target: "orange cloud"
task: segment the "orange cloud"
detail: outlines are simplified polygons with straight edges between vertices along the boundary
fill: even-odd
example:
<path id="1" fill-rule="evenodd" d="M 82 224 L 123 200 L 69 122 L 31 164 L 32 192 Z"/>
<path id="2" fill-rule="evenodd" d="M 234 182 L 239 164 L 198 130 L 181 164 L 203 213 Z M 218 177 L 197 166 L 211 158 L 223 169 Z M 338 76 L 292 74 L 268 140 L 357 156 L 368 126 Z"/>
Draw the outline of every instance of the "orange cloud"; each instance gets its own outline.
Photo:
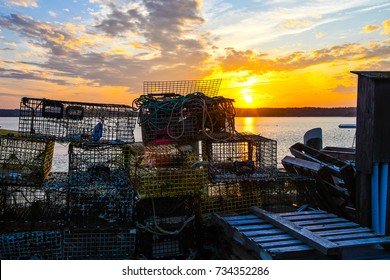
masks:
<path id="1" fill-rule="evenodd" d="M 380 26 L 378 25 L 368 25 L 364 26 L 360 32 L 361 33 L 371 33 L 378 30 L 379 28 L 380 30 Z"/>
<path id="2" fill-rule="evenodd" d="M 383 34 L 390 35 L 390 18 L 389 20 L 383 21 L 382 24 L 383 28 L 384 28 L 381 33 Z"/>
<path id="3" fill-rule="evenodd" d="M 286 20 L 282 25 L 281 23 L 281 27 L 290 29 L 297 28 L 308 27 L 314 25 L 314 22 L 306 20 L 298 21 L 300 20 Z"/>

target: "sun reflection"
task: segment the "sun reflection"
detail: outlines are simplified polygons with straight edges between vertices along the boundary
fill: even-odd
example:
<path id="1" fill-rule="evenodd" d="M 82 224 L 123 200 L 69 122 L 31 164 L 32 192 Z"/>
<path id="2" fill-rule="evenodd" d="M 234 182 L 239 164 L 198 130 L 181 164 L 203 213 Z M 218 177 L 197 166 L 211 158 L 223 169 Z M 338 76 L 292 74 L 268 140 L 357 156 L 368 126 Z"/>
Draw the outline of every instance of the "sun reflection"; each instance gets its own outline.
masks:
<path id="1" fill-rule="evenodd" d="M 252 117 L 245 117 L 244 120 L 243 131 L 248 132 L 255 133 L 254 120 L 254 118 Z"/>

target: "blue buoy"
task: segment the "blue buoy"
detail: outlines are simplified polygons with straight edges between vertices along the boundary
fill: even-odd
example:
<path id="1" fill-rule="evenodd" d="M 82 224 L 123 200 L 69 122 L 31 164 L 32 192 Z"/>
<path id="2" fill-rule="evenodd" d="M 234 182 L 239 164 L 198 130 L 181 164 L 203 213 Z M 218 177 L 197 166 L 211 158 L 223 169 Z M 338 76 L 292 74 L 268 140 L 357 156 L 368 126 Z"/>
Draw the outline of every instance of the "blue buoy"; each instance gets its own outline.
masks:
<path id="1" fill-rule="evenodd" d="M 99 141 L 101 139 L 103 132 L 103 124 L 100 122 L 98 122 L 98 123 L 95 127 L 92 134 L 92 140 L 95 141 Z"/>

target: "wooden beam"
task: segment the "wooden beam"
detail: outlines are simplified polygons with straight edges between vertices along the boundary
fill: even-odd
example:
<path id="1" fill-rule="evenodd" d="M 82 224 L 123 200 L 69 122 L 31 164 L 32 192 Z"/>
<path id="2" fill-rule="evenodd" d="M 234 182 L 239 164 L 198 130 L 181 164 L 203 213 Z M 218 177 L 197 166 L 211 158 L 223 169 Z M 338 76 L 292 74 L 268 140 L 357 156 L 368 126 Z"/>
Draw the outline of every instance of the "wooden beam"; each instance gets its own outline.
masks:
<path id="1" fill-rule="evenodd" d="M 316 249 L 322 253 L 326 255 L 340 255 L 341 251 L 338 245 L 302 227 L 298 226 L 282 217 L 276 214 L 265 211 L 253 206 L 249 209 L 256 215 L 270 223 L 276 227 L 281 229 L 286 232 L 310 246 Z"/>

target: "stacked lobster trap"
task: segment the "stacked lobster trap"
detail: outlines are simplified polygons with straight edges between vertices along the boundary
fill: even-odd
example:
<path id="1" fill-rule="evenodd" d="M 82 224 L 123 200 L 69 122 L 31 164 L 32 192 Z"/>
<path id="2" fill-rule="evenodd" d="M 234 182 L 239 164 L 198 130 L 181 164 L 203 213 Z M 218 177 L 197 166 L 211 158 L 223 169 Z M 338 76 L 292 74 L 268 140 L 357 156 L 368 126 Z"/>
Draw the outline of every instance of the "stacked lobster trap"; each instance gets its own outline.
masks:
<path id="1" fill-rule="evenodd" d="M 19 134 L 35 138 L 51 139 L 62 142 L 91 142 L 103 141 L 115 143 L 131 143 L 135 141 L 133 132 L 136 123 L 137 115 L 132 106 L 113 104 L 103 104 L 42 99 L 31 98 L 23 97 L 20 105 Z"/>
<path id="2" fill-rule="evenodd" d="M 74 102 L 29 98 L 22 98 L 20 107 L 19 130 L 16 137 L 1 137 L 0 148 L 1 155 L 0 168 L 1 174 L 0 213 L 2 228 L 0 239 L 0 254 L 1 258 L 19 259 L 23 258 L 76 259 L 131 259 L 135 244 L 135 230 L 132 226 L 133 204 L 133 196 L 134 192 L 129 180 L 128 145 L 134 142 L 134 132 L 137 116 L 136 112 L 131 106 Z M 50 173 L 54 146 L 54 142 L 69 142 L 69 172 L 57 173 Z"/>

